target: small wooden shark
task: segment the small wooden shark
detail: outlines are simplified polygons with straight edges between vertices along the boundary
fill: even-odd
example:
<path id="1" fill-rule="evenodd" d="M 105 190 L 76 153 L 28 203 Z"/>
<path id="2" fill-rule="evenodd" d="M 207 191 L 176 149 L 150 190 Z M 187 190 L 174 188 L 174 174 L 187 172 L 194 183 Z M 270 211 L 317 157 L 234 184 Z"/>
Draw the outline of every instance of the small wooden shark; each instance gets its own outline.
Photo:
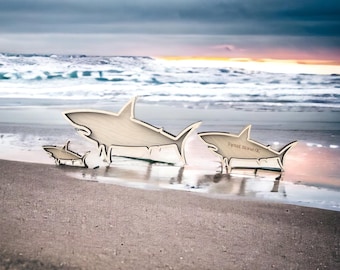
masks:
<path id="1" fill-rule="evenodd" d="M 57 165 L 66 164 L 68 163 L 66 162 L 71 162 L 72 165 L 79 164 L 77 165 L 83 167 L 87 168 L 88 167 L 85 161 L 86 156 L 89 152 L 85 153 L 82 157 L 81 155 L 70 150 L 69 151 L 69 147 L 70 141 L 66 141 L 68 142 L 62 147 L 53 145 L 46 145 L 42 146 L 45 151 L 47 152 L 54 158 Z"/>
<path id="2" fill-rule="evenodd" d="M 257 142 L 250 139 L 250 135 L 251 125 L 248 125 L 237 135 L 224 132 L 202 132 L 197 134 L 209 148 L 221 157 L 222 169 L 226 166 L 229 174 L 233 168 L 254 169 L 263 169 L 277 171 L 283 171 L 283 163 L 284 157 L 288 150 L 298 142 L 294 141 L 284 146 L 279 152 L 270 147 Z"/>
<path id="3" fill-rule="evenodd" d="M 107 111 L 95 110 L 73 110 L 64 112 L 66 119 L 71 122 L 72 125 L 76 127 L 77 131 L 88 139 L 96 142 L 101 153 L 104 153 L 104 158 L 111 164 L 111 156 L 112 148 L 117 146 L 128 147 L 146 147 L 151 152 L 152 147 L 156 147 L 173 145 L 177 146 L 178 151 L 185 164 L 186 162 L 184 152 L 185 141 L 189 134 L 201 124 L 201 122 L 194 123 L 183 130 L 179 135 L 175 136 L 163 130 L 163 128 L 157 128 L 145 122 L 135 119 L 134 107 L 135 107 L 136 98 L 133 98 L 117 113 Z"/>

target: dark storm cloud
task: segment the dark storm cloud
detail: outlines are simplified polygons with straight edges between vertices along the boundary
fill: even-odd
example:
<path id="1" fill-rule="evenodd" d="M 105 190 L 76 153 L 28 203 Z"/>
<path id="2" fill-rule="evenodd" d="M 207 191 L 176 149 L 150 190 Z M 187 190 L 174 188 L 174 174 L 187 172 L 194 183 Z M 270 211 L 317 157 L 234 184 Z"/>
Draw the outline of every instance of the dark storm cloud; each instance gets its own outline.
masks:
<path id="1" fill-rule="evenodd" d="M 235 35 L 276 35 L 323 36 L 338 37 L 340 26 L 340 0 L 301 0 L 297 1 L 277 0 L 251 0 L 247 1 L 231 0 L 173 0 L 169 1 L 151 0 L 99 0 L 95 1 L 81 0 L 60 0 L 56 1 L 48 0 L 0 0 L 1 7 L 0 12 L 0 32 L 12 32 L 79 33 L 141 33 L 150 34 L 154 33 L 173 34 L 212 34 Z"/>
<path id="2" fill-rule="evenodd" d="M 258 57 L 278 57 L 287 52 L 294 52 L 290 57 L 332 59 L 339 54 L 340 44 L 340 0 L 301 0 L 297 1 L 281 0 L 126 0 L 0 0 L 0 51 L 33 52 L 44 52 L 100 54 L 155 55 L 221 55 L 231 57 L 253 56 Z"/>

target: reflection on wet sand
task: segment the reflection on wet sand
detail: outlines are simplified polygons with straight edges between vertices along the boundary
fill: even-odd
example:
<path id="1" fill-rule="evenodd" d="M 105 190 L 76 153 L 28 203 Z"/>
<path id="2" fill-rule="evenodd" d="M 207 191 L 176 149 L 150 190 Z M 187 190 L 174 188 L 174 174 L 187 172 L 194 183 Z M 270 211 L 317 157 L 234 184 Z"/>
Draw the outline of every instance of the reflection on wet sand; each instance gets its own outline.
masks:
<path id="1" fill-rule="evenodd" d="M 266 192 L 281 192 L 280 187 L 280 178 L 274 177 L 274 176 L 270 178 L 246 176 L 242 175 L 238 175 L 224 174 L 219 173 L 212 175 L 205 175 L 199 179 L 199 186 L 208 186 L 207 191 L 211 194 L 219 194 L 243 196 L 254 197 L 257 193 Z M 286 191 L 282 190 L 282 195 L 285 196 L 285 192 Z"/>
<path id="2" fill-rule="evenodd" d="M 271 193 L 280 193 L 285 196 L 284 190 L 280 188 L 280 175 L 273 173 L 264 173 L 263 176 L 258 176 L 242 174 L 229 174 L 215 173 L 211 174 L 210 171 L 201 170 L 187 166 L 177 166 L 153 162 L 147 162 L 139 160 L 133 160 L 125 158 L 118 159 L 108 167 L 92 170 L 84 169 L 72 170 L 71 175 L 81 179 L 114 184 L 124 185 L 133 187 L 159 189 L 160 188 L 179 189 L 196 191 L 206 193 L 210 195 L 231 195 L 251 197 L 255 197 L 260 193 L 266 192 Z"/>
<path id="3" fill-rule="evenodd" d="M 279 188 L 280 180 L 275 180 L 274 183 L 273 187 L 271 191 L 272 192 L 278 192 Z"/>

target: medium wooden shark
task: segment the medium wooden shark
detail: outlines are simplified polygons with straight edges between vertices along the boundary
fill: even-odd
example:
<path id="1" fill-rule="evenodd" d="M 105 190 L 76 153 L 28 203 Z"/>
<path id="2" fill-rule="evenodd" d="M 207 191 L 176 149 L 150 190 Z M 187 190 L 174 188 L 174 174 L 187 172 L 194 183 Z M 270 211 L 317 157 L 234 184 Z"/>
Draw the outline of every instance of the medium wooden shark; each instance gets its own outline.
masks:
<path id="1" fill-rule="evenodd" d="M 89 152 L 86 153 L 82 156 L 79 154 L 70 150 L 69 147 L 70 141 L 66 141 L 68 142 L 62 147 L 53 145 L 46 145 L 42 146 L 45 151 L 47 152 L 54 158 L 57 165 L 64 164 L 65 164 L 70 161 L 73 166 L 76 163 L 80 166 L 88 168 L 87 167 L 87 163 L 86 165 L 85 159 L 87 155 Z"/>
<path id="2" fill-rule="evenodd" d="M 229 174 L 233 168 L 242 168 L 246 169 L 249 168 L 257 170 L 258 169 L 262 169 L 283 171 L 283 163 L 284 157 L 288 150 L 298 142 L 294 141 L 284 146 L 279 152 L 270 147 L 257 142 L 250 139 L 250 135 L 251 125 L 248 125 L 237 135 L 224 132 L 202 132 L 197 134 L 210 149 L 220 156 L 222 161 L 222 170 L 226 165 Z"/>
<path id="3" fill-rule="evenodd" d="M 183 130 L 179 135 L 175 136 L 163 130 L 163 128 L 157 128 L 145 122 L 135 119 L 135 115 L 134 111 L 136 98 L 133 98 L 117 113 L 107 111 L 95 110 L 75 110 L 63 112 L 66 118 L 72 125 L 75 126 L 78 132 L 90 140 L 96 142 L 101 153 L 104 153 L 104 158 L 111 164 L 111 156 L 112 148 L 117 146 L 128 147 L 146 147 L 151 152 L 152 147 L 173 145 L 177 146 L 178 152 L 185 164 L 186 162 L 184 152 L 185 141 L 189 134 L 201 124 L 201 122 L 194 123 Z"/>

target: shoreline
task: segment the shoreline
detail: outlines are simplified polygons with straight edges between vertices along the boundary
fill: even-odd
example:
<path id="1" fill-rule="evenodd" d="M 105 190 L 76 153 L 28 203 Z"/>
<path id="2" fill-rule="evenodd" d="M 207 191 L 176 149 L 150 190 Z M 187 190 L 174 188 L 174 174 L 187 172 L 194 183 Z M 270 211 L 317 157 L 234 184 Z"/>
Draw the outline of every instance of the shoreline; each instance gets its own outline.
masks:
<path id="1" fill-rule="evenodd" d="M 340 212 L 278 203 L 229 199 L 225 200 L 208 198 L 187 192 L 179 192 L 175 190 L 152 190 L 138 189 L 78 180 L 67 175 L 64 170 L 57 166 L 36 164 L 0 160 L 1 182 L 1 198 L 0 255 L 2 266 L 9 262 L 19 265 L 23 261 L 27 263 L 34 261 L 43 263 L 48 270 L 48 265 L 57 266 L 61 269 L 132 269 L 137 267 L 141 269 L 159 268 L 168 269 L 200 269 L 229 267 L 227 269 L 283 269 L 287 268 L 310 269 L 321 267 L 332 269 L 339 267 L 340 259 Z"/>
<path id="2" fill-rule="evenodd" d="M 136 118 L 147 122 L 158 127 L 163 127 L 167 131 L 173 134 L 178 134 L 183 128 L 200 119 L 204 122 L 196 132 L 215 130 L 238 134 L 246 124 L 252 123 L 251 138 L 256 141 L 271 145 L 277 149 L 290 141 L 297 139 L 299 143 L 290 150 L 285 159 L 283 180 L 279 184 L 276 192 L 271 192 L 275 183 L 273 177 L 261 172 L 257 177 L 253 174 L 234 171 L 231 180 L 224 175 L 217 175 L 219 163 L 219 159 L 194 134 L 188 139 L 185 153 L 188 163 L 182 171 L 182 181 L 178 181 L 178 168 L 173 171 L 171 167 L 167 168 L 156 165 L 149 167 L 147 163 L 137 163 L 129 159 L 122 160 L 117 158 L 107 173 L 102 170 L 87 170 L 72 177 L 92 180 L 93 174 L 99 182 L 138 187 L 177 189 L 194 192 L 213 197 L 221 197 L 240 196 L 262 200 L 278 201 L 329 209 L 340 211 L 340 184 L 339 180 L 340 170 L 338 165 L 340 161 L 338 112 L 325 112 L 321 113 L 311 112 L 259 112 L 213 109 L 200 109 L 176 108 L 162 103 L 152 106 L 142 101 L 136 104 Z M 67 124 L 61 112 L 70 105 L 52 107 L 40 105 L 34 108 L 14 107 L 9 106 L 9 110 L 0 109 L 0 116 L 8 122 L 0 122 L 0 142 L 1 148 L 0 159 L 23 161 L 48 164 L 55 163 L 42 148 L 42 145 L 55 145 L 62 146 L 70 139 L 70 149 L 82 155 L 89 150 L 93 153 L 92 168 L 97 166 L 98 157 L 94 157 L 98 151 L 95 145 L 77 134 L 73 127 Z M 101 109 L 110 110 L 116 113 L 120 108 L 120 104 L 114 103 L 113 107 L 107 104 Z M 161 156 L 171 156 L 171 152 L 164 153 L 163 148 Z M 135 175 L 137 179 L 131 179 L 130 174 Z M 75 107 L 84 107 L 84 104 L 79 104 Z"/>
<path id="3" fill-rule="evenodd" d="M 137 162 L 132 159 L 116 157 L 107 173 L 102 169 L 89 169 L 76 173 L 75 178 L 92 181 L 93 176 L 97 177 L 96 181 L 118 185 L 137 187 L 154 188 L 177 189 L 194 192 L 213 197 L 220 197 L 241 196 L 245 199 L 268 200 L 333 210 L 340 211 L 340 184 L 339 179 L 340 171 L 337 165 L 340 157 L 339 149 L 303 142 L 299 142 L 287 155 L 285 162 L 285 171 L 276 191 L 271 192 L 275 183 L 275 177 L 262 171 L 256 176 L 250 172 L 234 171 L 231 179 L 227 179 L 225 175 L 217 176 L 219 160 L 194 134 L 188 139 L 186 155 L 188 163 L 184 168 L 181 182 L 177 181 L 179 167 L 163 166 L 156 164 L 150 167 L 148 162 Z M 97 149 L 94 144 L 82 138 L 70 127 L 66 125 L 54 126 L 47 126 L 36 124 L 31 127 L 27 124 L 23 125 L 19 123 L 14 125 L 8 124 L 0 125 L 1 136 L 0 140 L 2 150 L 0 154 L 0 159 L 43 164 L 54 164 L 53 159 L 42 149 L 42 145 L 49 144 L 63 146 L 67 140 L 71 140 L 70 149 L 82 155 L 88 150 L 92 153 L 87 162 L 93 168 L 102 163 L 96 155 Z M 254 128 L 254 137 L 263 134 L 279 134 L 283 137 L 289 131 L 259 130 Z M 130 178 L 131 173 L 136 175 L 135 179 Z M 105 167 L 105 163 L 99 167 Z M 323 160 L 319 164 L 318 160 Z"/>

